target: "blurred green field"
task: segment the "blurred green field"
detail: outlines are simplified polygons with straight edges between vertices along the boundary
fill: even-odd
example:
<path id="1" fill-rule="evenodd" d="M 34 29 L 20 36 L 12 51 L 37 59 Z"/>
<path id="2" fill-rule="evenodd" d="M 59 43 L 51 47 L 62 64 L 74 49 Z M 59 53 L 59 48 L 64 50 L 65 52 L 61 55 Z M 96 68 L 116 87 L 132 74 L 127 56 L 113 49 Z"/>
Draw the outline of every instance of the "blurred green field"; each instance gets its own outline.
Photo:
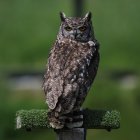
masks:
<path id="1" fill-rule="evenodd" d="M 116 1 L 106 0 L 107 1 L 99 0 L 86 0 L 84 12 L 91 11 L 93 14 L 93 21 L 96 37 L 99 41 L 101 45 L 100 50 L 101 58 L 99 70 L 96 79 L 84 104 L 84 107 L 95 109 L 118 109 L 121 113 L 121 128 L 117 130 L 114 130 L 110 133 L 104 130 L 88 130 L 87 140 L 97 139 L 96 140 L 104 139 L 102 140 L 132 140 L 130 139 L 138 140 L 140 136 L 140 93 L 140 54 L 139 56 L 140 48 L 140 17 L 139 15 L 140 11 L 139 4 L 140 6 L 140 1 L 136 0 L 120 0 Z M 36 71 L 44 71 L 49 51 L 56 37 L 60 23 L 59 14 L 60 11 L 64 11 L 68 16 L 73 16 L 73 3 L 69 0 L 57 0 L 59 1 L 52 0 L 48 1 L 42 0 L 39 1 L 35 0 L 0 0 L 0 140 L 15 140 L 32 139 L 36 140 L 41 139 L 43 140 L 48 139 L 56 139 L 53 130 L 34 130 L 31 132 L 27 132 L 23 130 L 19 131 L 15 130 L 15 112 L 20 109 L 46 108 L 44 94 L 41 90 L 37 91 L 25 90 L 27 91 L 17 90 L 12 90 L 9 84 L 8 75 L 13 72 Z"/>

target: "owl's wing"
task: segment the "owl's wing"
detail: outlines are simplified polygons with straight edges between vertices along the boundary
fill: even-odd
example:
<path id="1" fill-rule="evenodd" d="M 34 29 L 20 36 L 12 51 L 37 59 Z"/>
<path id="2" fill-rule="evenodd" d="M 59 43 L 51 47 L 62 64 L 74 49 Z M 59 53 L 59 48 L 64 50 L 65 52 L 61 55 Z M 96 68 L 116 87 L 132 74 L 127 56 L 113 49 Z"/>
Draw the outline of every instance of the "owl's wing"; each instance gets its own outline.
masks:
<path id="1" fill-rule="evenodd" d="M 58 63 L 59 59 L 60 52 L 58 50 L 59 46 L 57 40 L 53 47 L 49 55 L 48 60 L 46 72 L 44 76 L 44 80 L 43 87 L 46 97 L 46 101 L 50 109 L 54 109 L 55 108 L 58 101 L 58 98 L 61 96 L 62 92 L 63 88 L 62 90 L 63 80 L 61 79 L 60 72 L 60 64 Z"/>

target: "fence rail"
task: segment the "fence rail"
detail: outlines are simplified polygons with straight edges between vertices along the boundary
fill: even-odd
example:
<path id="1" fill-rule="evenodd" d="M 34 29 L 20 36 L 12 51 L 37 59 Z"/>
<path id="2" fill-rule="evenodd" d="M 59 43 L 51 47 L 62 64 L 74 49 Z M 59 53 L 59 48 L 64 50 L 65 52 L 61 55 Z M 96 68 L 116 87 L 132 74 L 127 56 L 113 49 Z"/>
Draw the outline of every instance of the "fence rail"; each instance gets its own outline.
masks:
<path id="1" fill-rule="evenodd" d="M 114 110 L 107 111 L 105 110 L 92 110 L 87 109 L 83 110 L 83 126 L 81 127 L 88 129 L 106 129 L 110 131 L 112 129 L 116 129 L 120 127 L 120 113 L 118 111 Z M 34 109 L 30 110 L 21 110 L 17 111 L 16 116 L 16 128 L 19 129 L 24 128 L 30 130 L 28 129 L 39 128 L 50 128 L 47 117 L 47 110 L 41 110 Z"/>

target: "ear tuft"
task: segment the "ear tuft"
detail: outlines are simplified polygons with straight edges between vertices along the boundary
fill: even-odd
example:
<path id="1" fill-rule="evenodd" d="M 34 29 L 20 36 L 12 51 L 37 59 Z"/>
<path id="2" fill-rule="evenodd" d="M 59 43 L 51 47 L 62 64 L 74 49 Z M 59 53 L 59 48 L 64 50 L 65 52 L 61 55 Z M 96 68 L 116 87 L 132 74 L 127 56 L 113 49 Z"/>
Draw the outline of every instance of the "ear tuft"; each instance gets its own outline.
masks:
<path id="1" fill-rule="evenodd" d="M 91 12 L 89 12 L 85 15 L 84 19 L 88 21 L 90 21 L 92 16 Z"/>
<path id="2" fill-rule="evenodd" d="M 60 13 L 60 18 L 62 19 L 60 20 L 64 22 L 66 18 L 66 17 L 65 13 L 61 12 Z"/>

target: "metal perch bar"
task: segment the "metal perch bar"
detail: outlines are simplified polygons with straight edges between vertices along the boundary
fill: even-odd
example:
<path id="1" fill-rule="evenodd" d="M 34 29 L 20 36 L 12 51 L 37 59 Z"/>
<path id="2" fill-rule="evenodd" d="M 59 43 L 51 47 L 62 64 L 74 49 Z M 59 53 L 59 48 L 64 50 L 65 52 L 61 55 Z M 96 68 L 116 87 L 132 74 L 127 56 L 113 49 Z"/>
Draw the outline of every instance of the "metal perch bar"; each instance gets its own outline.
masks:
<path id="1" fill-rule="evenodd" d="M 83 111 L 83 115 L 84 119 L 83 120 L 83 124 L 82 128 L 89 129 L 107 129 L 109 132 L 112 129 L 116 129 L 120 127 L 120 113 L 118 111 L 114 110 L 109 111 L 101 110 L 92 110 L 86 109 L 84 110 Z M 16 116 L 16 128 L 19 129 L 25 129 L 30 130 L 34 128 L 50 128 L 47 117 L 47 110 L 41 110 L 33 109 L 31 110 L 21 110 L 17 111 Z"/>

